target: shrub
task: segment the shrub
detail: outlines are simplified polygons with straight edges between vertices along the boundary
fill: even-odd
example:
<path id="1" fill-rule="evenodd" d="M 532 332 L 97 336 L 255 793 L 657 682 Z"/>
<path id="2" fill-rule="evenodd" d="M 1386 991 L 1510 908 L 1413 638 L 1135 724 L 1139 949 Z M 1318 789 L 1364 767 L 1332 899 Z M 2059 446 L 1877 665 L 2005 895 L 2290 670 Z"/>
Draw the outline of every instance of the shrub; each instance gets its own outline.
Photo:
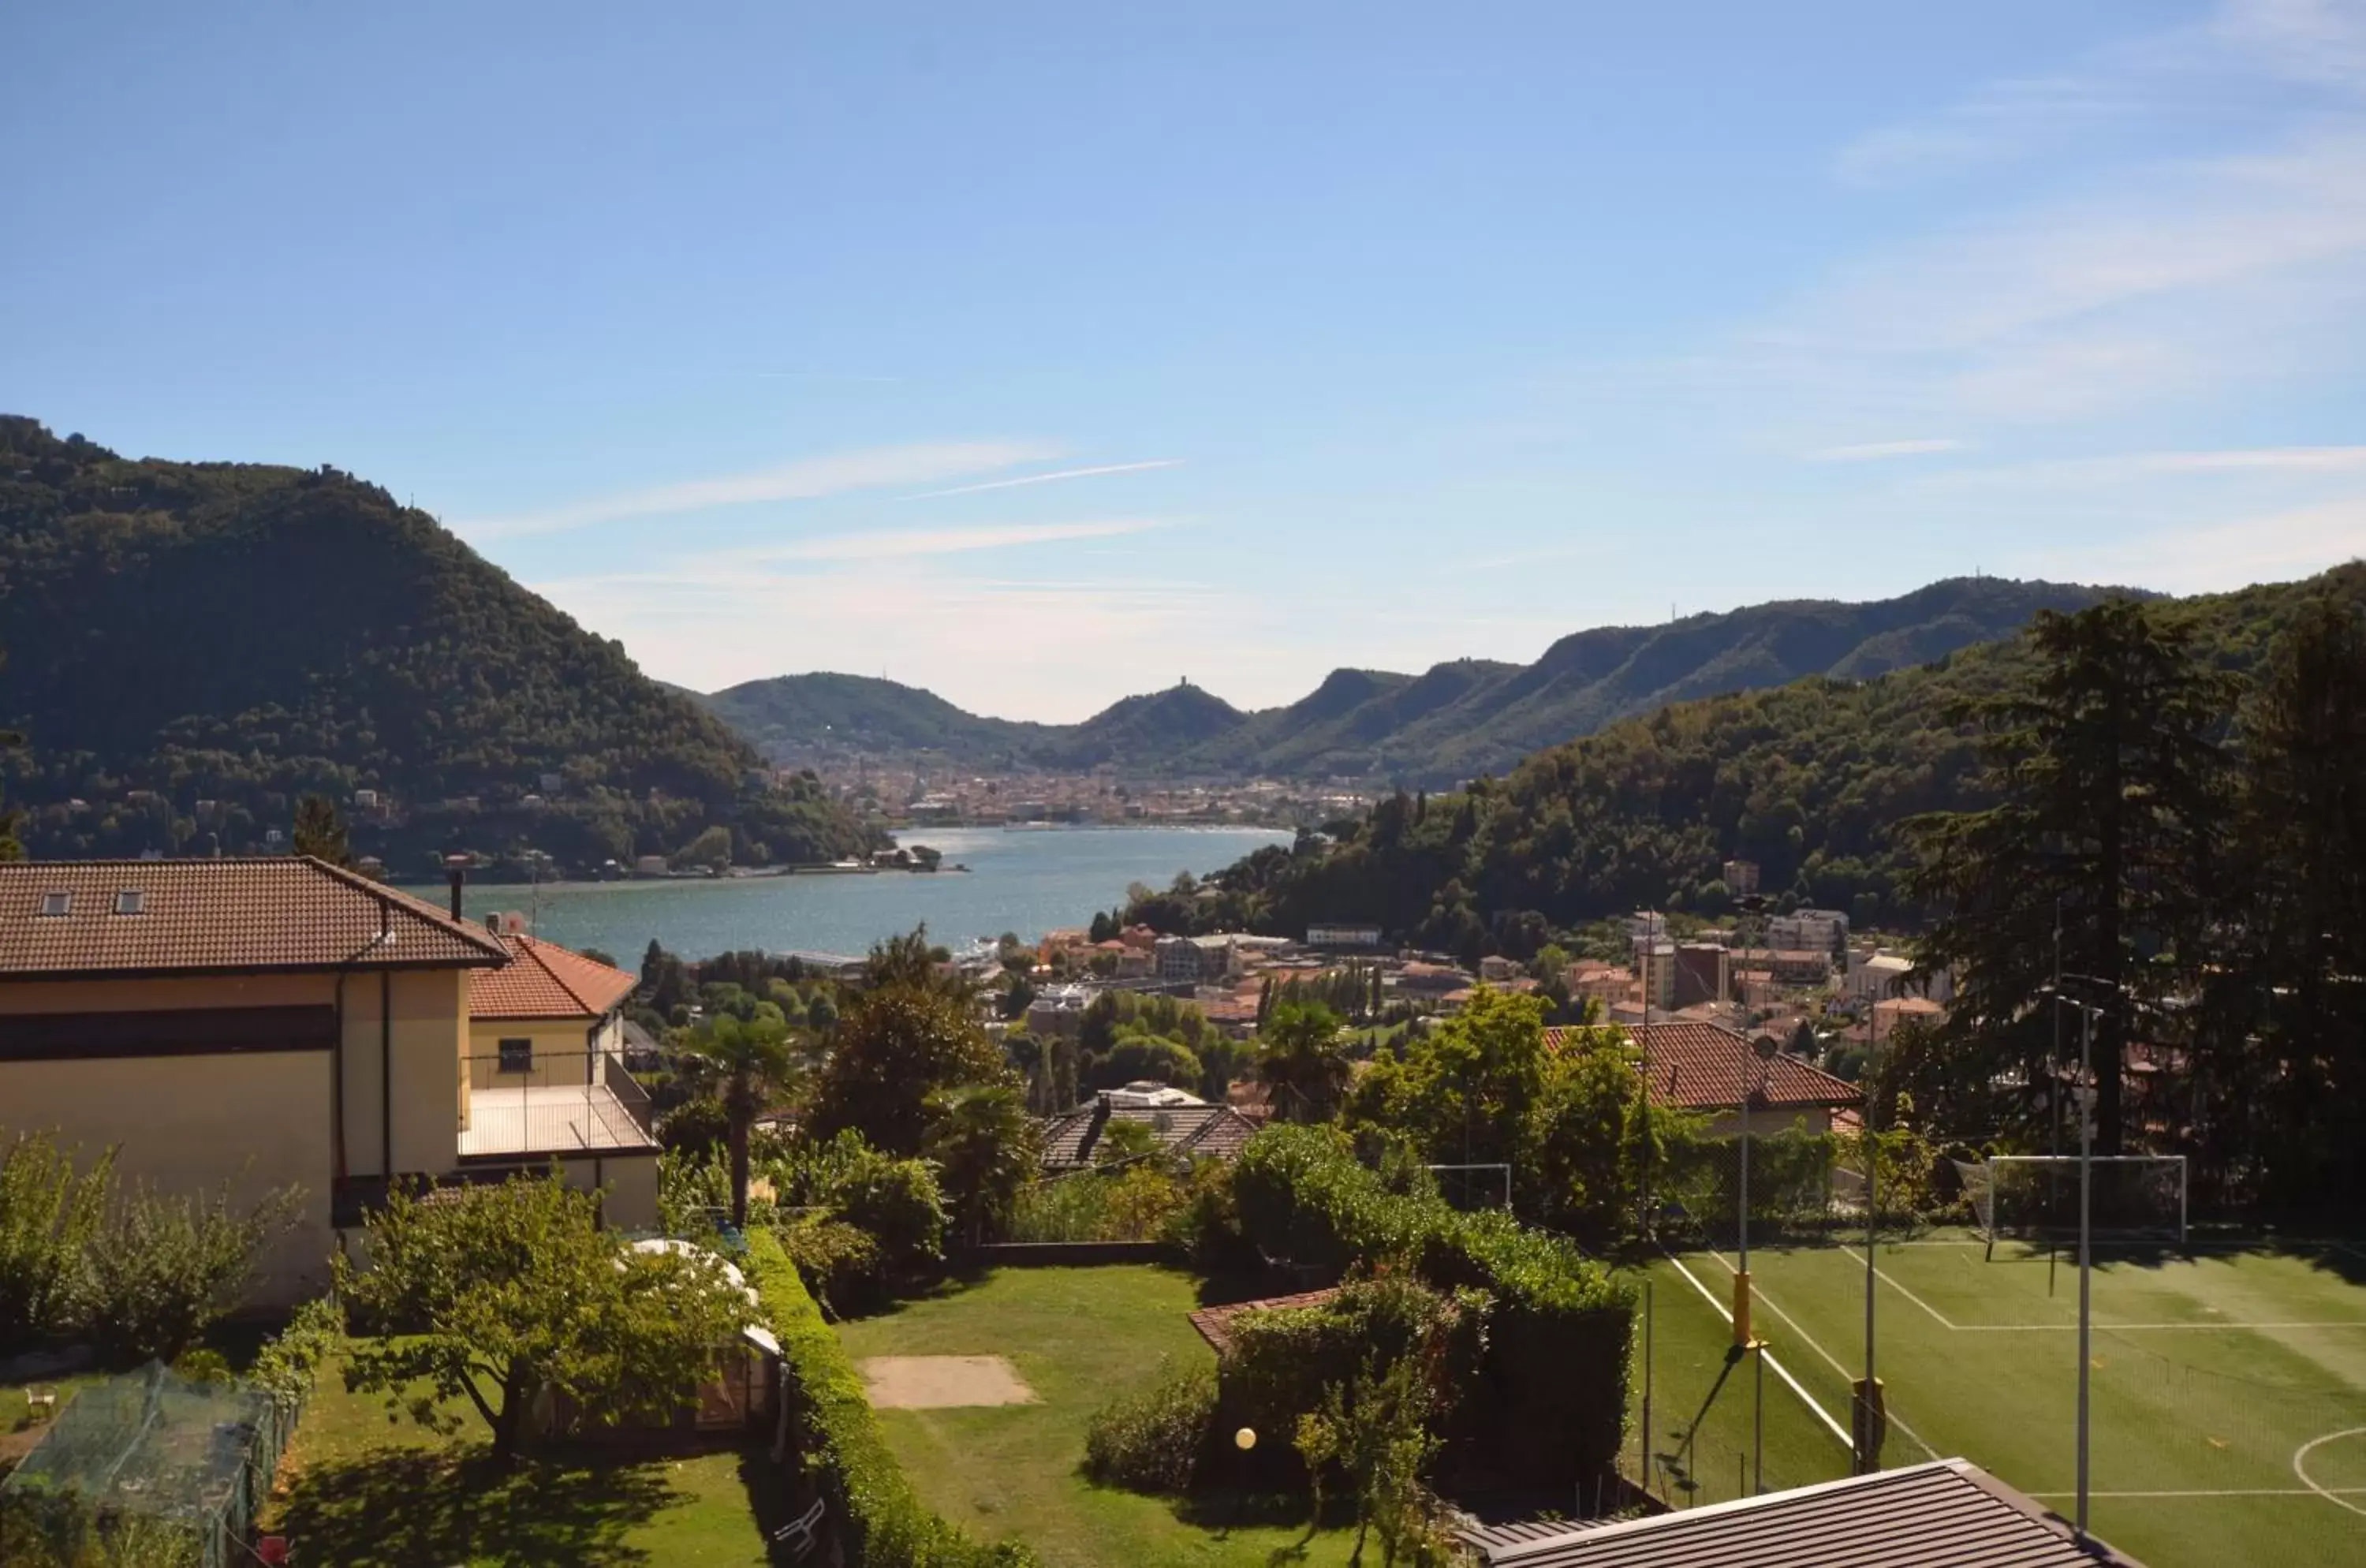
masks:
<path id="1" fill-rule="evenodd" d="M 1036 1560 L 1025 1548 L 1009 1543 L 983 1546 L 920 1504 L 889 1449 L 856 1370 L 775 1236 L 761 1231 L 750 1233 L 746 1270 L 782 1347 L 793 1423 L 803 1438 L 806 1462 L 826 1500 L 844 1561 L 851 1568 L 1031 1568 Z"/>
<path id="2" fill-rule="evenodd" d="M 305 1303 L 295 1311 L 287 1325 L 262 1348 L 249 1373 L 249 1381 L 269 1393 L 283 1414 L 292 1415 L 302 1407 L 310 1395 L 319 1366 L 344 1337 L 342 1312 L 332 1300 L 322 1298 Z"/>
<path id="3" fill-rule="evenodd" d="M 22 1345 L 69 1332 L 78 1325 L 87 1293 L 86 1250 L 103 1223 L 111 1181 L 112 1150 L 101 1156 L 85 1174 L 76 1175 L 71 1158 L 47 1133 L 19 1134 L 0 1156 L 0 1345 Z"/>
<path id="4" fill-rule="evenodd" d="M 809 1216 L 779 1227 L 774 1234 L 807 1287 L 836 1318 L 874 1310 L 884 1303 L 887 1285 L 881 1273 L 879 1245 L 867 1232 L 841 1221 Z"/>
<path id="5" fill-rule="evenodd" d="M 868 1145 L 860 1134 L 849 1130 L 823 1143 L 803 1145 L 792 1157 L 771 1170 L 782 1208 L 819 1209 L 869 1234 L 878 1246 L 881 1270 L 890 1281 L 919 1276 L 941 1259 L 949 1218 L 941 1185 L 927 1161 L 889 1156 Z"/>
<path id="6" fill-rule="evenodd" d="M 1085 1473 L 1093 1480 L 1146 1493 L 1178 1495 L 1189 1490 L 1211 1445 L 1218 1398 L 1214 1370 L 1206 1364 L 1178 1370 L 1163 1364 L 1159 1380 L 1145 1390 L 1120 1397 L 1097 1413 L 1087 1427 Z"/>
<path id="7" fill-rule="evenodd" d="M 660 1116 L 657 1128 L 658 1137 L 664 1149 L 701 1156 L 712 1155 L 725 1145 L 729 1132 L 728 1117 L 720 1100 L 708 1094 L 684 1100 Z"/>
<path id="8" fill-rule="evenodd" d="M 1346 1136 L 1329 1128 L 1279 1125 L 1253 1138 L 1236 1165 L 1233 1181 L 1242 1240 L 1268 1255 L 1336 1270 L 1359 1261 L 1400 1260 L 1438 1290 L 1483 1290 L 1494 1299 L 1489 1340 L 1467 1428 L 1500 1465 L 1522 1480 L 1557 1484 L 1597 1472 L 1614 1463 L 1622 1441 L 1634 1303 L 1632 1293 L 1568 1240 L 1518 1225 L 1498 1211 L 1463 1215 L 1430 1193 L 1391 1194 L 1378 1174 L 1358 1163 Z"/>
<path id="9" fill-rule="evenodd" d="M 1331 1389 L 1356 1383 L 1367 1371 L 1385 1372 L 1402 1364 L 1412 1365 L 1425 1388 L 1423 1410 L 1444 1422 L 1479 1375 L 1493 1304 L 1482 1292 L 1442 1293 L 1399 1271 L 1350 1279 L 1327 1303 L 1242 1312 L 1230 1324 L 1234 1347 L 1222 1369 L 1226 1426 L 1237 1420 L 1263 1432 L 1281 1436 L 1294 1431 L 1301 1418 L 1323 1408 Z M 1257 1450 L 1257 1460 L 1275 1481 L 1297 1483 L 1289 1446 L 1278 1443 Z"/>
<path id="10" fill-rule="evenodd" d="M 226 1188 L 217 1199 L 161 1195 L 141 1187 L 116 1204 L 100 1236 L 87 1250 L 91 1286 L 90 1331 L 102 1346 L 124 1359 L 173 1359 L 199 1338 L 207 1328 L 239 1303 L 262 1249 L 292 1225 L 298 1210 L 299 1192 L 293 1187 L 275 1190 L 244 1213 L 233 1209 Z"/>

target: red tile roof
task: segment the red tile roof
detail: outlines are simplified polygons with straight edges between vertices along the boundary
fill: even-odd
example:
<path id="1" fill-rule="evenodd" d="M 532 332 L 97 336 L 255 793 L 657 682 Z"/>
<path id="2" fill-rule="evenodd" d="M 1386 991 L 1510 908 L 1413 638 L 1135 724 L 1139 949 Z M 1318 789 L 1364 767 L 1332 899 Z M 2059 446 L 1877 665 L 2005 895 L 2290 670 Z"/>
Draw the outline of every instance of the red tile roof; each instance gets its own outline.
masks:
<path id="1" fill-rule="evenodd" d="M 0 864 L 0 980 L 245 971 L 499 965 L 509 956 L 497 939 L 428 902 L 306 856 L 272 858 L 132 861 L 22 862 Z"/>
<path id="2" fill-rule="evenodd" d="M 1188 1314 L 1192 1325 L 1221 1358 L 1230 1350 L 1232 1344 L 1231 1324 L 1234 1318 L 1245 1312 L 1315 1307 L 1328 1303 L 1339 1293 L 1336 1286 L 1301 1293 L 1244 1302 L 1199 1309 Z"/>
<path id="3" fill-rule="evenodd" d="M 558 945 L 520 933 L 497 937 L 513 959 L 504 968 L 474 973 L 469 979 L 469 1012 L 476 1019 L 603 1018 L 632 993 L 638 977 Z"/>
<path id="4" fill-rule="evenodd" d="M 1731 1110 L 1740 1104 L 1743 1091 L 1755 1086 L 1762 1066 L 1765 1071 L 1763 1093 L 1752 1102 L 1776 1109 L 1857 1105 L 1863 1099 L 1857 1088 L 1792 1055 L 1781 1053 L 1763 1064 L 1748 1038 L 1709 1022 L 1653 1021 L 1647 1031 L 1628 1028 L 1628 1039 L 1648 1051 L 1649 1092 L 1655 1102 L 1693 1111 Z M 1567 1032 L 1561 1028 L 1546 1030 L 1547 1047 L 1558 1050 Z"/>

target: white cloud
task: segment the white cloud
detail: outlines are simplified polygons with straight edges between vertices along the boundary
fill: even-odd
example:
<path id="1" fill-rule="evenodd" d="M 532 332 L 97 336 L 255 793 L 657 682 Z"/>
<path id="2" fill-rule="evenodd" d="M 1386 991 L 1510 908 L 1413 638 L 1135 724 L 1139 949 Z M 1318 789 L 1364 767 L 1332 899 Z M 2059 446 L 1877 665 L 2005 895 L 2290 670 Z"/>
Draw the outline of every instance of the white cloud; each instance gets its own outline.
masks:
<path id="1" fill-rule="evenodd" d="M 907 501 L 927 500 L 1086 478 L 1180 467 L 1183 459 L 1170 458 L 1081 468 L 927 491 L 900 498 Z"/>
<path id="2" fill-rule="evenodd" d="M 1807 460 L 1818 462 L 1853 462 L 1944 453 L 1961 449 L 1965 443 L 1952 438 L 1928 438 L 1852 444 L 1825 447 L 1804 454 Z"/>
<path id="3" fill-rule="evenodd" d="M 2045 553 L 2032 562 L 2046 575 L 2090 581 L 2134 581 L 2175 593 L 2229 591 L 2256 582 L 2295 580 L 2366 555 L 2366 492 L 2281 511 L 2133 537 L 2109 544 Z"/>
<path id="4" fill-rule="evenodd" d="M 2294 97 L 2313 88 L 2336 104 L 2366 96 L 2366 9 L 2352 0 L 2224 0 L 2208 18 L 2103 48 L 2059 71 L 1992 81 L 1937 111 L 1869 131 L 1842 147 L 1832 159 L 1832 175 L 1845 185 L 1879 187 L 1921 183 L 2016 160 L 2059 152 L 2090 153 L 2112 132 L 2196 111 L 2220 113 L 2255 95 Z"/>
<path id="5" fill-rule="evenodd" d="M 670 514 L 755 502 L 811 499 L 848 491 L 955 478 L 1057 457 L 1061 449 L 1040 442 L 970 441 L 900 445 L 802 458 L 767 469 L 672 483 L 564 502 L 528 512 L 456 524 L 456 530 L 475 540 L 553 532 L 632 517 Z"/>
<path id="6" fill-rule="evenodd" d="M 880 530 L 818 537 L 704 556 L 700 561 L 710 564 L 806 561 L 849 561 L 923 557 L 1042 544 L 1119 537 L 1168 525 L 1166 519 L 1133 518 L 1050 524 L 995 525 L 938 530 Z"/>
<path id="7" fill-rule="evenodd" d="M 1893 186 L 1959 173 L 2022 154 L 2056 139 L 2085 134 L 2133 114 L 2141 100 L 2127 85 L 2105 78 L 2057 75 L 2005 80 L 1981 88 L 1964 102 L 1927 118 L 1876 130 L 1844 147 L 1834 159 L 1833 175 L 1846 184 L 1869 186 Z"/>

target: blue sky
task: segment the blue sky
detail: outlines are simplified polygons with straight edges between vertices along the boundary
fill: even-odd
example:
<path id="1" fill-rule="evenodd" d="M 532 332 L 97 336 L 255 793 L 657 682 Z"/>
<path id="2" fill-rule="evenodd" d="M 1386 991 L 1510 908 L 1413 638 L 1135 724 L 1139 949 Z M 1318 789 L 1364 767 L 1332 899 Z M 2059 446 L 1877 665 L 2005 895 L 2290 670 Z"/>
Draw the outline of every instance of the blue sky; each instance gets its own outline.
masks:
<path id="1" fill-rule="evenodd" d="M 1562 632 L 1794 596 L 1876 597 L 1972 570 L 2202 590 L 2298 575 L 2366 551 L 2366 5 L 2321 0 L 1805 5 L 1046 5 L 106 6 L 19 8 L 0 57 L 0 136 L 12 150 L 0 258 L 0 405 L 138 455 L 337 464 L 406 495 L 660 676 L 701 687 L 812 668 L 888 674 L 1000 715 L 1065 720 L 1183 675 L 1245 706 L 1290 701 L 1341 663 L 1409 670 L 1459 655 L 1528 660 Z"/>

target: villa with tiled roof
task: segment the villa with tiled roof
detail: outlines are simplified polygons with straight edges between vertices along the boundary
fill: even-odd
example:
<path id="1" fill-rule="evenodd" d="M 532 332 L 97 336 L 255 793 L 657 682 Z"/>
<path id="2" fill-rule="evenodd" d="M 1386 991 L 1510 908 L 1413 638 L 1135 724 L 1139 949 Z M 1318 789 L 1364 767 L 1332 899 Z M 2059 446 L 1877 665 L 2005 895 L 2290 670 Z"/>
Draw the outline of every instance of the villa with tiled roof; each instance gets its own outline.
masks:
<path id="1" fill-rule="evenodd" d="M 490 931 L 433 904 L 315 859 L 282 858 L 0 863 L 0 1136 L 44 1129 L 86 1156 L 113 1146 L 118 1174 L 168 1192 L 230 1192 L 236 1202 L 292 1184 L 302 1191 L 299 1224 L 264 1264 L 261 1295 L 288 1301 L 322 1286 L 337 1235 L 397 1181 L 486 1179 L 560 1161 L 571 1180 L 605 1188 L 610 1220 L 630 1226 L 655 1224 L 656 1151 L 646 1099 L 623 1068 L 619 1008 L 633 977 L 551 944 Z"/>

